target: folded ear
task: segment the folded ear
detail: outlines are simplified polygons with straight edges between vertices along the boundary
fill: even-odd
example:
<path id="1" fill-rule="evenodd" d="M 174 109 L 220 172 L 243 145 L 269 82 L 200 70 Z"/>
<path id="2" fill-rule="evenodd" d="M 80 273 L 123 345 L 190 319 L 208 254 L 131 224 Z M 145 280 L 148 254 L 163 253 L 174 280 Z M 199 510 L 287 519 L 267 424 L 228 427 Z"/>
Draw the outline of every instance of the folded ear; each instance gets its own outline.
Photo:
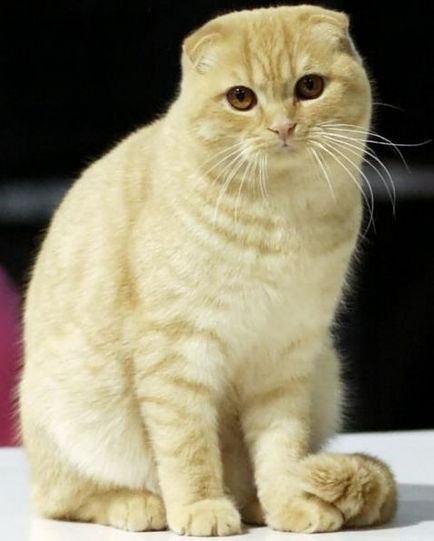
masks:
<path id="1" fill-rule="evenodd" d="M 312 21 L 317 25 L 319 30 L 322 34 L 327 36 L 334 41 L 339 48 L 349 54 L 355 57 L 360 61 L 360 58 L 350 35 L 350 19 L 346 13 L 325 9 L 320 13 L 315 14 Z"/>
<path id="2" fill-rule="evenodd" d="M 324 25 L 324 27 L 328 27 L 330 32 L 336 35 L 344 35 L 348 32 L 349 28 L 349 17 L 345 13 L 321 8 L 317 9 L 315 11 L 310 18 L 310 22 L 316 25 Z"/>
<path id="3" fill-rule="evenodd" d="M 346 32 L 349 30 L 350 22 L 348 15 L 346 13 L 342 12 L 335 11 L 329 10 L 329 13 L 328 11 L 330 17 L 336 25 L 342 29 L 342 31 Z"/>
<path id="4" fill-rule="evenodd" d="M 336 23 L 340 30 L 340 32 L 338 35 L 338 43 L 341 49 L 350 55 L 354 57 L 361 63 L 362 61 L 360 56 L 355 46 L 352 38 L 350 32 L 350 18 L 346 13 L 342 12 L 332 12 L 336 18 Z"/>
<path id="5" fill-rule="evenodd" d="M 328 9 L 317 6 L 305 6 L 309 8 L 308 12 L 307 12 L 310 23 L 328 23 L 344 32 L 348 30 L 349 26 L 349 18 L 347 14 L 343 12 Z"/>
<path id="6" fill-rule="evenodd" d="M 182 46 L 183 52 L 183 57 L 182 62 L 184 68 L 192 67 L 201 73 L 205 72 L 216 62 L 216 46 L 222 37 L 220 26 L 217 22 L 211 21 L 189 35 L 185 39 Z"/>

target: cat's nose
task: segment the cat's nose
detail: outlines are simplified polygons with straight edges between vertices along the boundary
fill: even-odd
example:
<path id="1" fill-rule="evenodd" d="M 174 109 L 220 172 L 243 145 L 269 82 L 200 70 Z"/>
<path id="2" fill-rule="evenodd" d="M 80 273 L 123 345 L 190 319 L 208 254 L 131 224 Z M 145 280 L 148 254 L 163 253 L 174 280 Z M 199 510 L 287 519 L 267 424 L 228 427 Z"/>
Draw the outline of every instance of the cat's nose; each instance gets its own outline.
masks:
<path id="1" fill-rule="evenodd" d="M 284 119 L 286 120 L 281 120 L 277 121 L 271 125 L 268 129 L 277 134 L 281 138 L 284 143 L 286 143 L 288 139 L 293 133 L 296 126 L 296 123 L 288 119 Z"/>

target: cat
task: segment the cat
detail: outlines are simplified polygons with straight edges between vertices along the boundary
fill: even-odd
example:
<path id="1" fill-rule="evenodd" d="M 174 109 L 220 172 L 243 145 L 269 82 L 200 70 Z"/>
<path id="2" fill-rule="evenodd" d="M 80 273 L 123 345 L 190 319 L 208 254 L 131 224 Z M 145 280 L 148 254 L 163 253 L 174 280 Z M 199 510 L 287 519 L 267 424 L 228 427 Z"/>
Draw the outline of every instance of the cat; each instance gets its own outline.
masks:
<path id="1" fill-rule="evenodd" d="M 237 11 L 213 19 L 184 39 L 182 58 L 182 78 L 179 94 L 164 117 L 135 132 L 87 169 L 70 190 L 56 212 L 33 269 L 25 306 L 25 365 L 19 391 L 22 435 L 30 466 L 34 510 L 48 518 L 94 522 L 134 531 L 170 529 L 176 533 L 197 536 L 238 534 L 243 523 L 264 524 L 281 531 L 326 532 L 349 526 L 367 526 L 388 521 L 396 510 L 396 491 L 393 475 L 385 464 L 369 455 L 320 453 L 321 447 L 339 427 L 343 391 L 331 327 L 346 284 L 350 262 L 359 236 L 363 209 L 359 176 L 371 114 L 371 84 L 349 34 L 346 14 L 308 5 Z M 352 148 L 332 142 L 352 133 Z"/>

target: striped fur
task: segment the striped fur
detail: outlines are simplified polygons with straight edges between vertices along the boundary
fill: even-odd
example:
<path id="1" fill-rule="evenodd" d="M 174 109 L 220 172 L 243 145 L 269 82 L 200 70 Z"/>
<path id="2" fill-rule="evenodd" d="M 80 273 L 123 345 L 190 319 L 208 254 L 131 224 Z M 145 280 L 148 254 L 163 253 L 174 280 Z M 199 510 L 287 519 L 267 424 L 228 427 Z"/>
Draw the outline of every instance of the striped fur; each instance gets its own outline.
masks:
<path id="1" fill-rule="evenodd" d="M 310 153 L 314 127 L 329 120 L 368 127 L 371 107 L 369 84 L 361 62 L 348 40 L 346 15 L 308 5 L 239 12 L 215 19 L 184 40 L 181 93 L 164 117 L 132 134 L 83 173 L 57 210 L 34 267 L 25 307 L 25 368 L 19 391 L 23 439 L 30 462 L 34 507 L 47 517 L 98 522 L 132 530 L 162 529 L 167 525 L 176 532 L 193 535 L 226 535 L 240 532 L 240 518 L 282 530 L 328 532 L 345 524 L 368 525 L 389 519 L 394 510 L 394 485 L 388 469 L 378 461 L 365 456 L 312 455 L 338 427 L 341 396 L 338 360 L 329 336 L 359 231 L 362 209 L 360 192 L 349 171 L 325 153 L 321 168 Z M 324 73 L 328 83 L 322 98 L 301 103 L 294 99 L 294 82 L 307 72 Z M 226 88 L 242 84 L 256 90 L 259 106 L 247 112 L 233 111 L 224 99 Z M 278 148 L 277 136 L 267 129 L 275 116 L 284 114 L 297 122 L 294 148 L 286 153 Z M 345 494 L 331 485 L 334 479 L 345 479 Z M 360 167 L 365 142 L 363 138 L 354 165 Z"/>

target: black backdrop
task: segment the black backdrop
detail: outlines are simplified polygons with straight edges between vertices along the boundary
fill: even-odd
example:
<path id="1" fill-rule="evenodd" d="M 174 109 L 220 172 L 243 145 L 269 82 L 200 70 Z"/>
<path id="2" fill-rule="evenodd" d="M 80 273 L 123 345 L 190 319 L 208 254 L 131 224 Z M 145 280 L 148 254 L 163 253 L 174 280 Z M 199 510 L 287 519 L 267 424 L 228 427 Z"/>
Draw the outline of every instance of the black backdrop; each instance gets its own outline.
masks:
<path id="1" fill-rule="evenodd" d="M 86 165 L 124 135 L 162 112 L 175 94 L 179 75 L 179 54 L 182 37 L 194 28 L 216 14 L 233 9 L 258 6 L 265 3 L 209 0 L 169 2 L 142 0 L 118 2 L 59 0 L 55 2 L 2 2 L 0 13 L 0 188 L 39 187 L 52 178 L 50 187 L 65 179 L 69 181 Z M 354 405 L 349 427 L 355 429 L 386 429 L 434 427 L 429 371 L 433 356 L 432 333 L 434 318 L 434 260 L 432 246 L 434 201 L 432 188 L 414 197 L 399 191 L 396 218 L 388 202 L 379 197 L 376 207 L 376 233 L 371 229 L 363 248 L 354 290 L 340 319 L 339 332 L 341 347 L 346 359 L 346 374 L 351 384 Z M 320 4 L 347 11 L 351 15 L 353 36 L 368 65 L 377 90 L 375 101 L 396 106 L 400 110 L 383 105 L 377 107 L 375 128 L 394 141 L 415 142 L 432 137 L 434 121 L 432 92 L 433 82 L 433 9 L 430 2 L 415 1 L 402 4 L 364 0 L 335 0 Z M 0 261 L 22 287 L 41 232 L 49 218 L 7 220 L 0 214 Z M 420 166 L 427 168 L 428 189 L 434 181 L 431 169 L 434 165 L 433 144 L 406 151 L 407 158 L 417 173 L 403 180 L 415 183 Z M 392 157 L 386 149 L 380 149 L 383 158 Z"/>
<path id="2" fill-rule="evenodd" d="M 18 1 L 0 9 L 1 68 L 0 133 L 1 156 L 0 175 L 10 177 L 76 174 L 87 162 L 131 129 L 147 121 L 163 110 L 174 94 L 179 76 L 179 54 L 181 37 L 215 14 L 238 7 L 260 5 L 264 2 L 245 2 L 214 0 L 167 2 L 140 0 L 120 2 L 88 0 L 84 1 L 59 0 L 48 5 L 38 1 L 24 5 Z M 377 100 L 401 107 L 405 112 L 381 108 L 377 127 L 386 135 L 402 141 L 413 141 L 429 138 L 434 116 L 432 93 L 433 39 L 433 8 L 430 2 L 407 2 L 400 5 L 369 0 L 336 0 L 321 4 L 345 10 L 352 15 L 352 28 L 356 41 L 370 68 L 378 90 Z M 434 161 L 433 147 L 424 147 L 416 153 L 419 160 Z"/>

